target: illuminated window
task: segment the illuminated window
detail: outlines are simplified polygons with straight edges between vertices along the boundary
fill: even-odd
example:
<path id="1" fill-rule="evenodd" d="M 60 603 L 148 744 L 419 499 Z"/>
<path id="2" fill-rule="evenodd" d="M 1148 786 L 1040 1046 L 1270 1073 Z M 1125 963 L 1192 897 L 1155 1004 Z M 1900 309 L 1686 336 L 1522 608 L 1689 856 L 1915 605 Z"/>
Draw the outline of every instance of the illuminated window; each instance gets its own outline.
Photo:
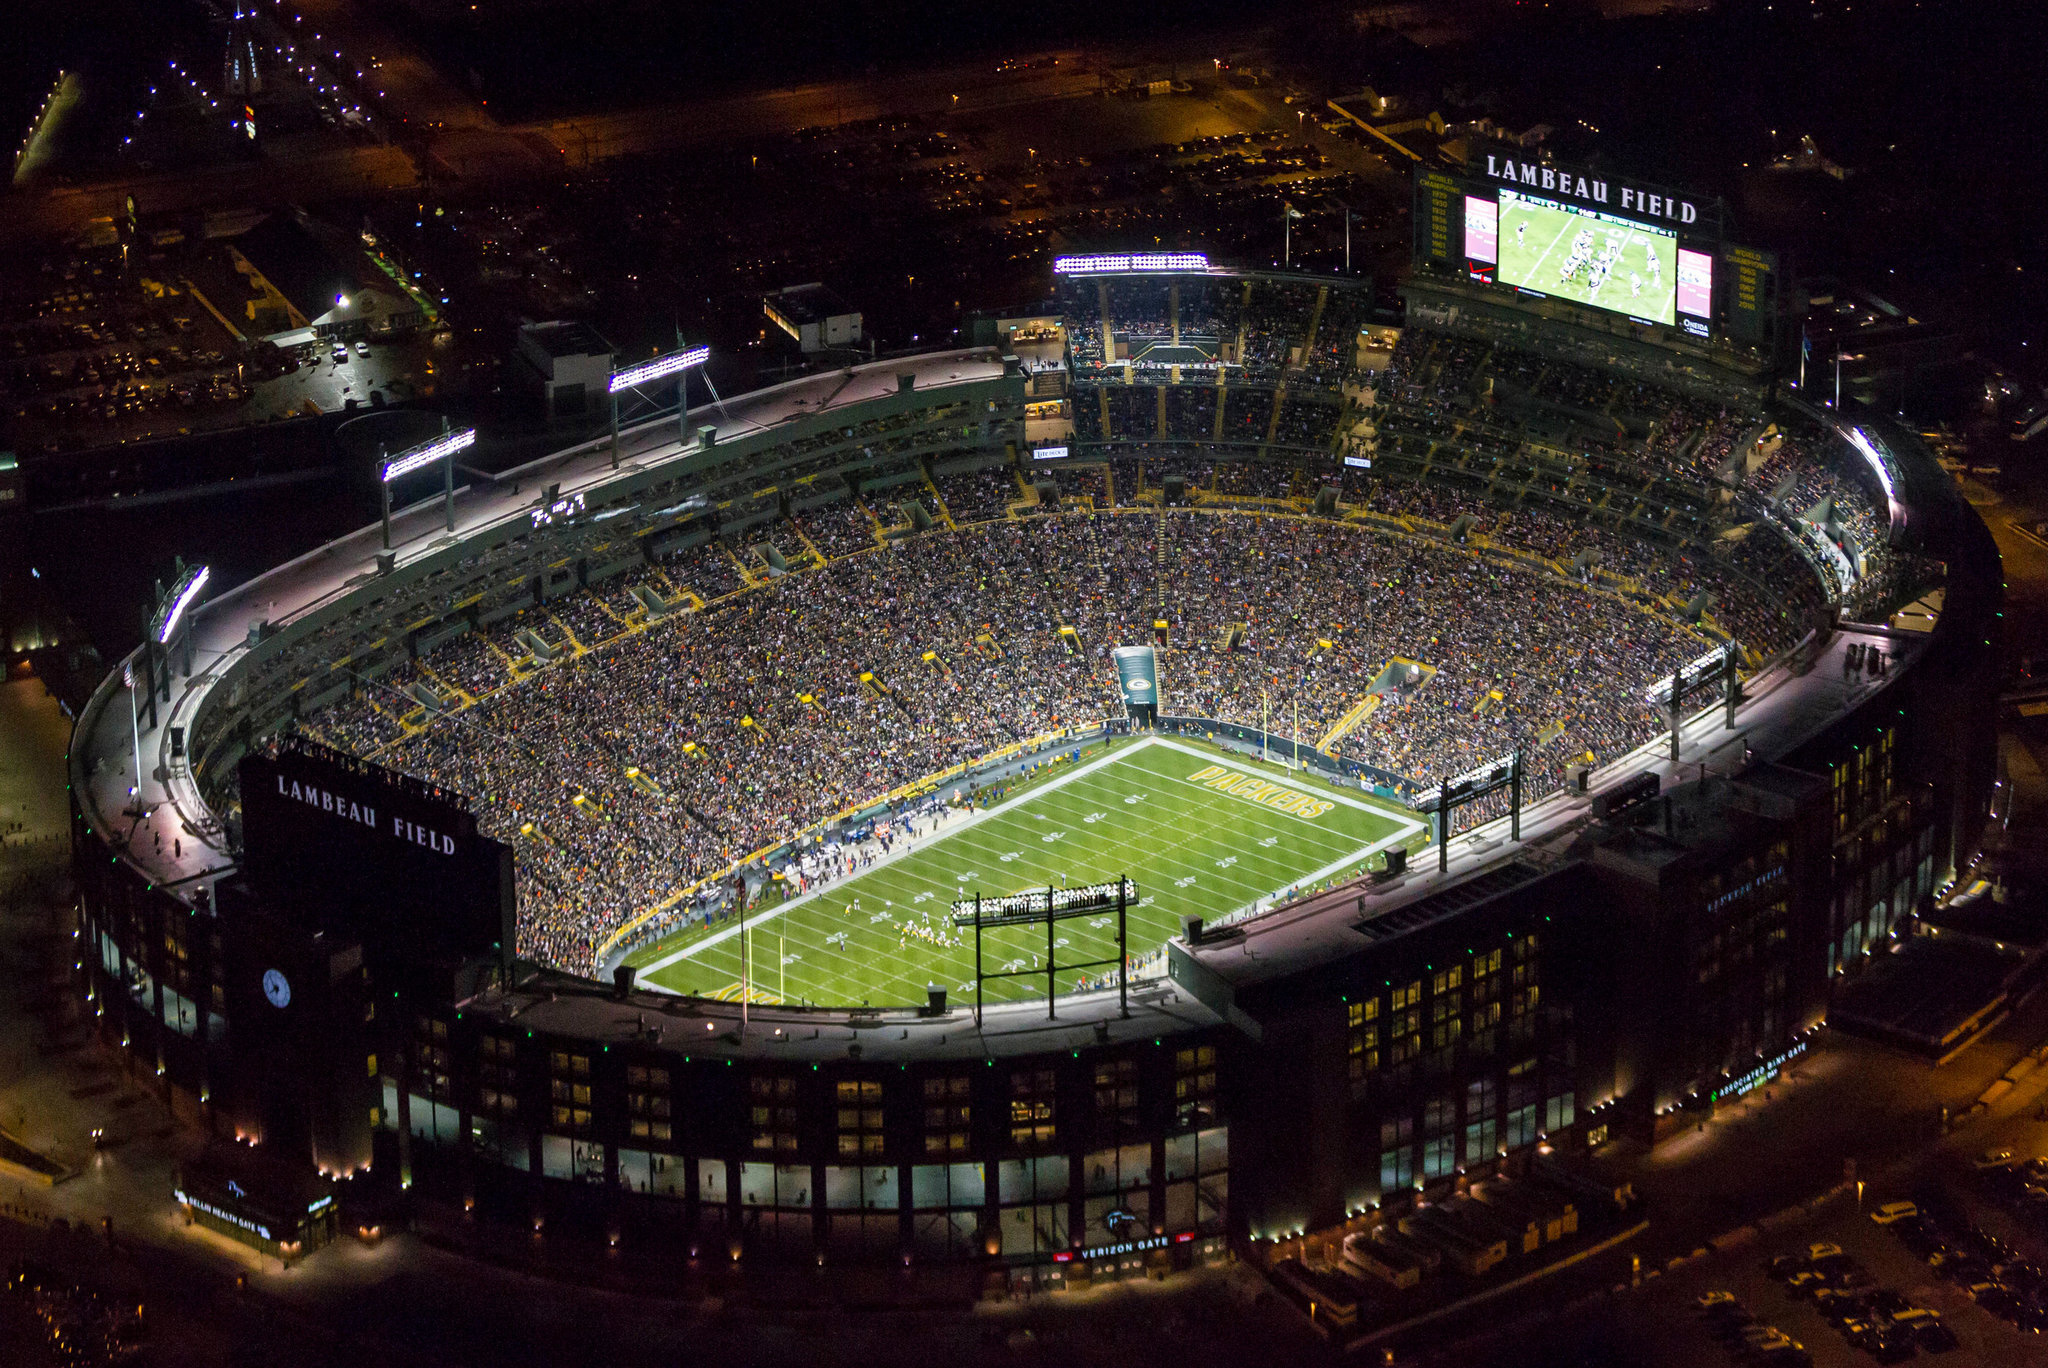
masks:
<path id="1" fill-rule="evenodd" d="M 971 1146 L 971 1080 L 964 1075 L 925 1078 L 922 1084 L 924 1152 L 928 1155 L 964 1154 Z"/>
<path id="2" fill-rule="evenodd" d="M 1175 1057 L 1175 1101 L 1177 1126 L 1207 1125 L 1214 1119 L 1216 1086 L 1216 1055 L 1214 1046 L 1205 1045 L 1178 1050 Z"/>
<path id="3" fill-rule="evenodd" d="M 758 1152 L 793 1153 L 797 1147 L 797 1117 L 795 1079 L 790 1077 L 755 1075 L 750 1080 L 750 1119 L 752 1148 Z"/>
<path id="4" fill-rule="evenodd" d="M 1010 1132 L 1012 1144 L 1024 1147 L 1048 1147 L 1056 1138 L 1055 1095 L 1055 1076 L 1052 1070 L 1018 1070 L 1010 1075 Z"/>
<path id="5" fill-rule="evenodd" d="M 846 1157 L 879 1157 L 884 1150 L 882 1089 L 878 1081 L 842 1080 L 836 1084 L 835 1092 L 838 1153 Z"/>
<path id="6" fill-rule="evenodd" d="M 669 1072 L 665 1068 L 630 1065 L 626 1071 L 629 1130 L 632 1138 L 665 1144 L 673 1139 Z"/>
<path id="7" fill-rule="evenodd" d="M 1134 1126 L 1138 1123 L 1138 1070 L 1136 1059 L 1125 1058 L 1099 1062 L 1094 1070 L 1094 1095 L 1098 1117 L 1120 1128 Z"/>

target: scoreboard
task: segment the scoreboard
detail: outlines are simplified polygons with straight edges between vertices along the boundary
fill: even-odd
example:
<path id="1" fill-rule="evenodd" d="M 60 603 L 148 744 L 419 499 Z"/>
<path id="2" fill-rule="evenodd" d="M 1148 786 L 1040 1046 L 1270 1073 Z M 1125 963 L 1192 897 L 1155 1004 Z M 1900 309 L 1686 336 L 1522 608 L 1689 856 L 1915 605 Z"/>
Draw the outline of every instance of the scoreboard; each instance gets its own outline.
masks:
<path id="1" fill-rule="evenodd" d="M 1778 263 L 1773 255 L 1751 248 L 1730 246 L 1723 249 L 1724 275 L 1728 282 L 1723 315 L 1728 335 L 1732 340 L 1753 346 L 1763 346 L 1771 339 L 1777 310 Z"/>
<path id="2" fill-rule="evenodd" d="M 1776 332 L 1778 271 L 1771 254 L 1725 242 L 1725 209 L 1718 200 L 1662 186 L 1545 161 L 1518 145 L 1479 140 L 1462 168 L 1417 168 L 1414 181 L 1412 263 L 1420 275 L 1454 275 L 1504 296 L 1624 315 L 1648 331 L 1769 350 Z"/>
<path id="3" fill-rule="evenodd" d="M 254 752 L 238 762 L 245 873 L 265 902 L 304 924 L 344 929 L 373 946 L 423 961 L 443 956 L 508 958 L 514 945 L 515 892 L 512 848 L 481 834 L 474 815 L 457 795 L 295 736 L 273 756 Z"/>
<path id="4" fill-rule="evenodd" d="M 1443 268 L 1455 268 L 1462 260 L 1464 233 L 1463 215 L 1464 183 L 1445 172 L 1418 169 L 1415 178 L 1415 204 L 1414 208 L 1415 252 L 1417 263 Z"/>

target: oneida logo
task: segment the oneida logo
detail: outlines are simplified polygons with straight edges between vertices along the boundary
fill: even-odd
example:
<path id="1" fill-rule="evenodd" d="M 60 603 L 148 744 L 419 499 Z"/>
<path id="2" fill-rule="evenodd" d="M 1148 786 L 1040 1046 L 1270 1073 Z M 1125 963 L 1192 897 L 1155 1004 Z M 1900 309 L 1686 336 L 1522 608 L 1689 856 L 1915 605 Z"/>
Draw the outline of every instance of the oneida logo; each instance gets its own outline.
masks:
<path id="1" fill-rule="evenodd" d="M 1335 804 L 1213 763 L 1186 777 L 1186 781 L 1246 799 L 1277 810 L 1308 819 L 1318 818 L 1332 810 Z"/>

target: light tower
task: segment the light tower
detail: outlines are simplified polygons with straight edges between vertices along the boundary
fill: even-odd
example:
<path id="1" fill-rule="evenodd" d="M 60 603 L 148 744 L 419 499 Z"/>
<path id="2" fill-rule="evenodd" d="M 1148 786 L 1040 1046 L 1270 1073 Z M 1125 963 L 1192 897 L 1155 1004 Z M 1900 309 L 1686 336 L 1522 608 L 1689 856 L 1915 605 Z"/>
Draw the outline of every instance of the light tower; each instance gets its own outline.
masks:
<path id="1" fill-rule="evenodd" d="M 223 75 L 223 94 L 246 104 L 262 93 L 262 78 L 257 56 L 257 43 L 255 31 L 255 16 L 247 10 L 241 0 L 238 0 L 227 30 Z"/>

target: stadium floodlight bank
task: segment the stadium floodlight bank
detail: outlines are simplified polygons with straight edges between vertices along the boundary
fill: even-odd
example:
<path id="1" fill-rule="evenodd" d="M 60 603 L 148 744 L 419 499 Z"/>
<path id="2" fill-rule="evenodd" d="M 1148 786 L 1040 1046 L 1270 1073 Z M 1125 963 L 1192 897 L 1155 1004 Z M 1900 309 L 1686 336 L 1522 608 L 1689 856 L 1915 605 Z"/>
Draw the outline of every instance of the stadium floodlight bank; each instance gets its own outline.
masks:
<path id="1" fill-rule="evenodd" d="M 1508 784 L 1518 757 L 1517 753 L 1509 753 L 1475 767 L 1451 779 L 1416 794 L 1408 803 L 1412 810 L 1419 812 L 1434 811 L 1447 796 L 1454 802 L 1467 801 L 1493 792 Z"/>
<path id="2" fill-rule="evenodd" d="M 1675 683 L 1680 694 L 1690 692 L 1707 680 L 1724 670 L 1733 651 L 1733 642 L 1712 649 L 1686 665 L 1673 676 L 1657 678 L 1645 691 L 1645 702 L 1664 709 L 1672 704 Z"/>
<path id="3" fill-rule="evenodd" d="M 975 1019 L 979 1029 L 984 1015 L 984 986 L 987 979 L 1045 976 L 1047 1019 L 1056 1019 L 1057 972 L 1116 966 L 1120 1016 L 1128 1017 L 1128 911 L 1139 899 L 1136 884 L 1126 876 L 1110 882 L 1064 888 L 1050 886 L 995 898 L 972 897 L 952 903 L 954 925 L 974 927 Z M 1055 929 L 1060 920 L 1091 913 L 1112 913 L 1116 922 L 1116 957 L 1057 963 Z M 1043 968 L 986 971 L 984 964 L 984 931 L 1042 923 L 1046 930 Z"/>
<path id="4" fill-rule="evenodd" d="M 1883 490 L 1889 507 L 1895 518 L 1899 507 L 1896 491 L 1896 482 L 1891 467 L 1891 459 L 1883 447 L 1863 427 L 1850 427 L 1843 434 L 1850 445 L 1864 457 Z"/>
<path id="5" fill-rule="evenodd" d="M 141 644 L 126 668 L 131 681 L 130 691 L 139 693 L 136 704 L 146 702 L 154 728 L 160 692 L 163 702 L 170 702 L 170 681 L 173 657 L 182 643 L 183 673 L 189 677 L 193 666 L 193 651 L 187 616 L 210 580 L 210 569 L 205 565 L 185 566 L 180 560 L 178 577 L 166 591 L 160 580 L 157 586 L 157 602 Z M 135 660 L 140 659 L 140 680 L 136 680 Z M 138 732 L 135 748 L 140 748 Z"/>
<path id="6" fill-rule="evenodd" d="M 393 481 L 438 462 L 443 466 L 443 494 L 445 530 L 452 534 L 455 529 L 453 513 L 453 471 L 455 454 L 474 445 L 477 437 L 474 427 L 445 432 L 440 436 L 383 459 L 379 472 L 382 497 L 382 547 L 388 553 L 391 549 L 391 502 L 390 487 Z"/>
<path id="7" fill-rule="evenodd" d="M 1053 269 L 1055 275 L 1135 274 L 1194 272 L 1206 272 L 1211 268 L 1206 255 L 1194 253 L 1142 254 L 1069 256 L 1055 258 Z"/>
<path id="8" fill-rule="evenodd" d="M 387 484 L 474 445 L 477 436 L 475 428 L 464 428 L 420 444 L 384 461 L 380 470 L 380 479 Z"/>
<path id="9" fill-rule="evenodd" d="M 1645 699 L 1651 705 L 1665 710 L 1669 726 L 1669 753 L 1673 763 L 1679 758 L 1680 734 L 1685 700 L 1696 692 L 1718 684 L 1722 694 L 1725 728 L 1734 728 L 1736 708 L 1743 698 L 1738 670 L 1739 645 L 1732 639 L 1711 650 L 1666 678 L 1656 681 L 1646 690 Z"/>
<path id="10" fill-rule="evenodd" d="M 619 460 L 620 394 L 672 377 L 676 379 L 677 442 L 680 449 L 689 440 L 687 391 L 688 372 L 704 365 L 711 351 L 707 344 L 677 350 L 643 363 L 612 372 L 608 382 L 608 392 L 611 402 L 611 465 L 616 470 Z"/>
<path id="11" fill-rule="evenodd" d="M 953 921 L 956 926 L 980 925 L 990 927 L 1035 923 L 1050 918 L 1059 919 L 1115 909 L 1120 892 L 1127 903 L 1135 903 L 1139 895 L 1134 882 L 1127 878 L 1120 881 L 1069 888 L 1036 889 L 1004 897 L 960 899 L 952 904 Z"/>
<path id="12" fill-rule="evenodd" d="M 1523 770 L 1522 752 L 1518 749 L 1471 769 L 1416 794 L 1408 803 L 1412 810 L 1432 815 L 1439 856 L 1439 872 L 1447 872 L 1451 814 L 1457 809 L 1505 788 L 1510 791 L 1510 838 L 1519 843 Z"/>
<path id="13" fill-rule="evenodd" d="M 697 346 L 668 354 L 645 363 L 612 373 L 609 380 L 609 392 L 613 394 L 661 379 L 703 364 L 708 359 L 710 348 L 706 346 Z"/>
<path id="14" fill-rule="evenodd" d="M 210 567 L 199 565 L 186 570 L 158 610 L 152 634 L 159 645 L 168 645 L 180 626 L 187 610 L 204 588 L 210 576 Z"/>

